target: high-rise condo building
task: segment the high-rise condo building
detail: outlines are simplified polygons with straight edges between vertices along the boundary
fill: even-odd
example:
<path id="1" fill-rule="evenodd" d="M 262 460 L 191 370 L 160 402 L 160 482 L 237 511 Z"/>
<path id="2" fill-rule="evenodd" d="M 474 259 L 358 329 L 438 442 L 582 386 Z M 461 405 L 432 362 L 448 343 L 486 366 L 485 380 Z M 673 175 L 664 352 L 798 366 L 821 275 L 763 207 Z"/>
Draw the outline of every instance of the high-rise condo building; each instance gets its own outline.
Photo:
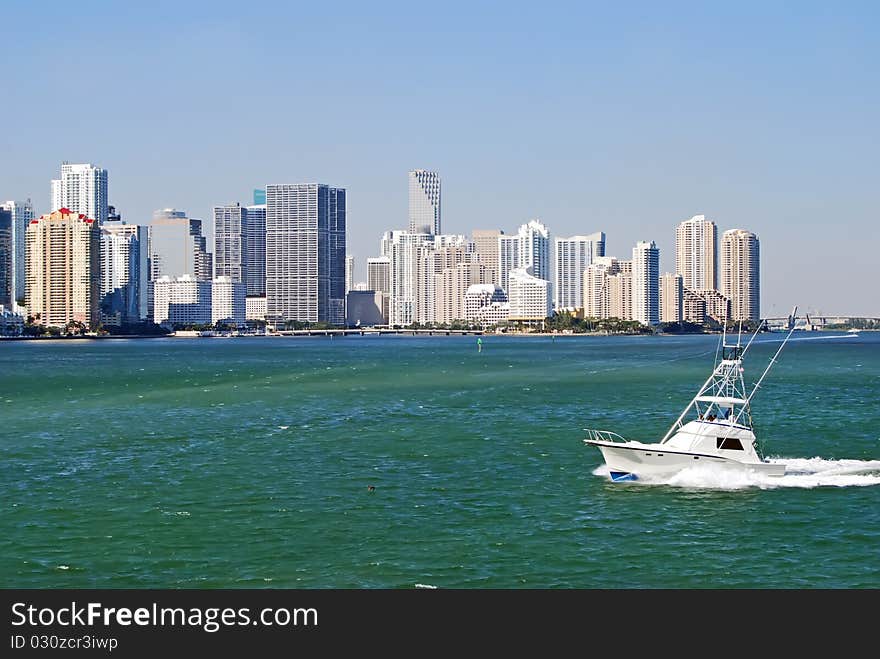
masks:
<path id="1" fill-rule="evenodd" d="M 266 245 L 266 281 L 267 317 L 273 321 L 326 322 L 337 326 L 345 323 L 346 190 L 322 184 L 281 184 L 267 186 Z"/>
<path id="2" fill-rule="evenodd" d="M 351 255 L 347 255 L 345 258 L 345 290 L 346 296 L 349 291 L 354 290 L 354 278 L 355 258 Z"/>
<path id="3" fill-rule="evenodd" d="M 76 214 L 83 214 L 87 217 L 94 219 L 100 224 L 107 220 L 108 214 L 108 177 L 107 170 L 88 163 L 80 164 L 72 164 L 64 162 L 61 167 L 61 178 L 51 180 L 51 210 L 54 211 L 65 208 Z"/>
<path id="4" fill-rule="evenodd" d="M 695 215 L 691 219 L 681 222 L 676 229 L 676 273 L 682 275 L 684 287 L 694 290 L 717 290 L 717 253 L 718 249 L 717 228 L 714 222 L 706 219 L 705 215 Z"/>
<path id="5" fill-rule="evenodd" d="M 100 321 L 100 231 L 97 222 L 81 213 L 75 213 L 63 208 L 29 222 L 26 233 L 26 256 L 27 270 L 26 303 L 28 314 L 34 318 L 34 322 L 47 326 L 63 327 L 72 321 L 82 322 L 88 329 L 96 329 Z"/>
<path id="6" fill-rule="evenodd" d="M 730 300 L 731 312 L 730 319 L 735 320 L 760 320 L 760 265 L 759 240 L 755 234 L 742 229 L 724 231 L 721 242 L 721 294 Z"/>
<path id="7" fill-rule="evenodd" d="M 148 227 L 107 221 L 101 228 L 100 236 L 101 290 L 101 314 L 102 324 L 119 326 L 125 323 L 136 323 L 146 318 L 148 313 L 148 284 L 149 278 L 147 244 Z"/>
<path id="8" fill-rule="evenodd" d="M 496 229 L 494 230 L 472 230 L 472 239 L 476 259 L 485 264 L 493 273 L 493 283 L 500 284 L 499 252 L 500 250 L 499 239 L 505 232 Z"/>
<path id="9" fill-rule="evenodd" d="M 34 217 L 33 205 L 29 199 L 25 201 L 10 200 L 0 204 L 0 208 L 7 210 L 10 214 L 11 230 L 11 263 L 10 283 L 12 294 L 11 308 L 15 310 L 19 305 L 23 308 L 26 286 L 25 239 L 27 226 Z"/>
<path id="10" fill-rule="evenodd" d="M 610 303 L 608 277 L 619 272 L 619 261 L 614 257 L 601 256 L 596 258 L 584 271 L 582 288 L 583 292 L 583 298 L 582 305 L 584 309 L 584 316 L 588 318 L 597 318 L 601 319 L 611 317 L 609 310 Z"/>
<path id="11" fill-rule="evenodd" d="M 555 247 L 554 306 L 556 310 L 577 308 L 583 306 L 583 285 L 584 273 L 588 266 L 597 258 L 605 256 L 605 233 L 597 232 L 587 236 L 575 236 L 568 238 L 556 238 L 554 242 Z"/>
<path id="12" fill-rule="evenodd" d="M 245 267 L 246 273 L 247 296 L 265 297 L 266 275 L 266 205 L 264 203 L 246 206 L 247 220 L 246 240 L 247 255 Z M 262 190 L 264 199 L 266 193 Z"/>
<path id="13" fill-rule="evenodd" d="M 368 281 L 368 290 L 372 290 L 378 293 L 390 294 L 390 257 L 376 257 L 367 259 Z"/>
<path id="14" fill-rule="evenodd" d="M 682 275 L 671 273 L 664 273 L 661 278 L 660 283 L 660 296 L 661 300 L 660 321 L 666 323 L 677 323 L 682 321 L 683 281 Z"/>
<path id="15" fill-rule="evenodd" d="M 632 254 L 632 319 L 646 325 L 656 325 L 659 321 L 659 250 L 654 242 L 639 241 L 633 249 Z"/>
<path id="16" fill-rule="evenodd" d="M 14 299 L 13 276 L 14 265 L 13 260 L 13 223 L 11 211 L 0 207 L 0 307 L 12 309 Z"/>
<path id="17" fill-rule="evenodd" d="M 548 228 L 539 220 L 532 220 L 519 227 L 517 234 L 509 236 L 505 235 L 499 236 L 499 275 L 501 286 L 507 291 L 509 284 L 509 274 L 512 270 L 531 267 L 532 276 L 550 281 L 550 240 Z"/>
<path id="18" fill-rule="evenodd" d="M 441 181 L 438 172 L 423 170 L 414 170 L 409 172 L 409 232 L 415 234 L 430 234 L 435 235 L 441 233 Z"/>
<path id="19" fill-rule="evenodd" d="M 189 274 L 178 277 L 161 276 L 153 282 L 153 290 L 154 304 L 153 319 L 155 323 L 179 327 L 190 325 L 206 325 L 212 323 L 212 281 L 198 279 Z"/>
<path id="20" fill-rule="evenodd" d="M 217 276 L 213 281 L 211 287 L 211 323 L 216 324 L 230 325 L 236 327 L 244 326 L 246 322 L 246 283 L 235 281 L 230 277 L 226 276 Z"/>
<path id="21" fill-rule="evenodd" d="M 223 206 L 215 206 L 213 210 L 214 232 L 214 277 L 229 277 L 233 282 L 247 283 L 248 231 L 248 211 L 238 203 L 234 203 Z"/>
<path id="22" fill-rule="evenodd" d="M 213 278 L 213 265 L 211 255 L 207 250 L 206 239 L 202 232 L 202 220 L 188 217 L 185 211 L 173 209 L 164 209 L 155 211 L 148 231 L 151 281 L 164 276 L 175 278 L 188 275 L 200 280 L 209 281 Z"/>
<path id="23" fill-rule="evenodd" d="M 532 276 L 532 266 L 512 270 L 509 275 L 509 283 L 510 289 L 508 295 L 510 308 L 509 313 L 509 320 L 514 321 L 536 322 L 545 320 L 552 312 L 551 305 L 550 282 L 545 279 Z"/>

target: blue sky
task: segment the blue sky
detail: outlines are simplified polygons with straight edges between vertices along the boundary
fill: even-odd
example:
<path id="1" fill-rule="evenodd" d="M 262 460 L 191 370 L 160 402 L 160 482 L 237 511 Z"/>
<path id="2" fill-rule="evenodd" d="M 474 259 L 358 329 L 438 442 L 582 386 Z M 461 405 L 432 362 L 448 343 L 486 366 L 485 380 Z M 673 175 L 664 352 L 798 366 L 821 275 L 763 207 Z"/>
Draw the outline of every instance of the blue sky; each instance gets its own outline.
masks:
<path id="1" fill-rule="evenodd" d="M 529 218 L 540 217 L 557 236 L 606 231 L 609 254 L 627 257 L 636 240 L 657 240 L 664 270 L 674 269 L 674 226 L 702 212 L 724 229 L 746 227 L 762 239 L 762 314 L 785 315 L 795 303 L 810 311 L 880 315 L 877 266 L 880 111 L 880 10 L 875 3 L 569 3 L 405 2 L 349 3 L 215 2 L 205 3 L 7 2 L 0 9 L 6 32 L 0 68 L 4 97 L 0 107 L 0 198 L 32 197 L 38 212 L 48 211 L 50 182 L 62 161 L 93 162 L 110 170 L 110 198 L 129 222 L 146 222 L 155 208 L 174 206 L 206 219 L 213 204 L 249 200 L 251 190 L 267 183 L 319 181 L 349 189 L 349 251 L 358 258 L 358 278 L 365 278 L 365 259 L 376 254 L 382 230 L 407 226 L 407 170 L 436 168 L 443 178 L 443 231 L 461 233 L 476 228 L 514 229 Z"/>

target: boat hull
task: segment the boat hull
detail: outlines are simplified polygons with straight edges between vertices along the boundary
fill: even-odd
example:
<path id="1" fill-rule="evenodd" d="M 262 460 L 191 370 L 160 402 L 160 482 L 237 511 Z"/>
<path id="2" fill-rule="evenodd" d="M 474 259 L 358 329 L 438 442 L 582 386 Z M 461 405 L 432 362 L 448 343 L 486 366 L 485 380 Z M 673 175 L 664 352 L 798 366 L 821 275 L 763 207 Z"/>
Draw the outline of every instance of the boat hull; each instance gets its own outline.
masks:
<path id="1" fill-rule="evenodd" d="M 670 450 L 664 445 L 648 445 L 629 442 L 625 444 L 587 440 L 587 443 L 599 448 L 608 467 L 613 481 L 635 480 L 639 478 L 671 476 L 685 469 L 708 464 L 734 470 L 751 472 L 769 476 L 782 476 L 785 472 L 785 466 L 780 464 L 745 462 L 717 455 Z"/>

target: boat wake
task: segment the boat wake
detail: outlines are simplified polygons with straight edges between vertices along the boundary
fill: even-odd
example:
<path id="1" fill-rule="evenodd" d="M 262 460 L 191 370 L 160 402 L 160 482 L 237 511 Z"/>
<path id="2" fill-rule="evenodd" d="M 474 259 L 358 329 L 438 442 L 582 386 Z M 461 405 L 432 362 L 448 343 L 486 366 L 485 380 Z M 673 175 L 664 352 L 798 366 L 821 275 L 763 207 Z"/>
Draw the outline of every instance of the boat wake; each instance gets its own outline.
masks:
<path id="1" fill-rule="evenodd" d="M 665 477 L 643 477 L 632 484 L 661 485 L 686 488 L 733 490 L 752 488 L 771 489 L 788 487 L 809 489 L 820 487 L 860 487 L 880 485 L 880 460 L 830 460 L 816 457 L 812 458 L 771 458 L 770 463 L 786 465 L 786 474 L 779 478 L 722 466 L 708 464 L 684 469 L 674 475 Z M 593 471 L 594 475 L 609 478 L 609 467 L 603 464 Z"/>

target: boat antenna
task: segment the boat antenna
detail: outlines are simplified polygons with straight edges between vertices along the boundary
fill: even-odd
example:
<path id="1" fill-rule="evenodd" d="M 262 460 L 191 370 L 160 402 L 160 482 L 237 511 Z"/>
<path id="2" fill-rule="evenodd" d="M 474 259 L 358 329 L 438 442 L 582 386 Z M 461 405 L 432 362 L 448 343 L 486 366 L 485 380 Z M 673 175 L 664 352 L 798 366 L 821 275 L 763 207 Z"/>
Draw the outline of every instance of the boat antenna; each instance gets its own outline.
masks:
<path id="1" fill-rule="evenodd" d="M 750 402 L 760 387 L 764 379 L 776 362 L 787 342 L 795 330 L 793 324 L 788 333 L 780 346 L 774 355 L 770 360 L 767 366 L 751 392 L 741 407 L 739 412 L 734 419 L 727 434 L 728 436 L 732 430 L 734 425 L 738 423 L 739 419 L 743 413 L 750 408 Z M 792 315 L 795 317 L 797 307 Z"/>

